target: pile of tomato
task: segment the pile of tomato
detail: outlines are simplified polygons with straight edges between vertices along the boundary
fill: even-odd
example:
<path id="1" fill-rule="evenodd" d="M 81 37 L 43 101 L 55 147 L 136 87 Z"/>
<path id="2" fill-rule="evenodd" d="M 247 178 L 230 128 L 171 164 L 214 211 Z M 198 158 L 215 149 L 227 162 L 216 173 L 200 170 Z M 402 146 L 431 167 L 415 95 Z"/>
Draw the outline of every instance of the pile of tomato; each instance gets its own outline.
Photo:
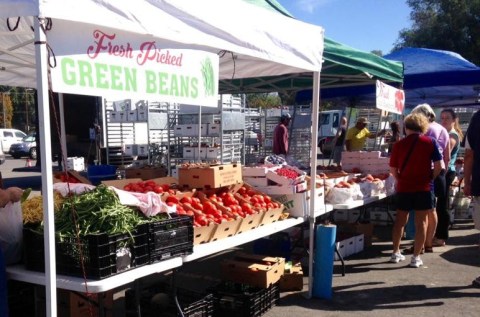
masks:
<path id="1" fill-rule="evenodd" d="M 165 203 L 170 206 L 176 206 L 177 214 L 185 214 L 194 217 L 194 227 L 199 227 L 208 225 L 211 223 L 220 223 L 228 221 L 233 221 L 240 217 L 244 218 L 249 215 L 264 212 L 270 209 L 280 207 L 279 203 L 272 201 L 271 197 L 256 192 L 245 187 L 241 187 L 237 193 L 233 193 L 228 191 L 222 191 L 207 195 L 199 193 L 200 197 L 185 196 L 179 199 L 178 196 L 170 195 L 166 198 Z"/>
<path id="2" fill-rule="evenodd" d="M 125 191 L 142 193 L 153 192 L 157 193 L 158 194 L 162 194 L 168 192 L 171 194 L 175 194 L 175 191 L 171 188 L 169 184 L 158 184 L 154 181 L 152 180 L 148 180 L 146 181 L 132 182 L 125 185 L 123 188 Z"/>
<path id="3" fill-rule="evenodd" d="M 279 175 L 290 179 L 297 179 L 300 175 L 299 173 L 292 169 L 283 167 L 279 169 L 278 168 L 275 172 Z"/>

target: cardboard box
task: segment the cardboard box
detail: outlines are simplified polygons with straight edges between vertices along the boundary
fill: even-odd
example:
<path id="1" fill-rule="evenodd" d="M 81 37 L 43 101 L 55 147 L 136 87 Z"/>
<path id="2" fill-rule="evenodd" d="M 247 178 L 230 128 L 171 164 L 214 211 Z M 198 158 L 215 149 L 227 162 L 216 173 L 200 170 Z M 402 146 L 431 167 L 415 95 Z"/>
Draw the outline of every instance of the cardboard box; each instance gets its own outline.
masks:
<path id="1" fill-rule="evenodd" d="M 295 265 L 286 265 L 284 274 L 282 276 L 279 281 L 279 287 L 281 292 L 290 291 L 303 291 L 303 272 L 300 263 L 299 263 Z"/>
<path id="2" fill-rule="evenodd" d="M 67 173 L 69 178 L 72 178 L 81 183 L 87 184 L 91 184 L 91 183 L 87 178 L 82 176 L 79 172 L 71 170 L 72 171 L 62 172 L 54 172 L 53 175 L 53 183 L 56 183 L 63 182 L 61 178 L 63 173 L 64 174 Z"/>
<path id="3" fill-rule="evenodd" d="M 233 259 L 229 259 L 222 261 L 221 265 L 222 277 L 227 280 L 235 282 L 263 288 L 267 288 L 271 285 L 278 282 L 284 273 L 285 267 L 285 259 L 280 257 L 273 257 L 262 255 L 258 255 L 242 253 L 238 253 Z"/>
<path id="4" fill-rule="evenodd" d="M 208 136 L 220 136 L 221 124 L 217 123 L 209 123 L 208 126 L 208 130 L 207 132 Z"/>
<path id="5" fill-rule="evenodd" d="M 131 178 L 133 179 L 129 179 L 111 180 L 107 180 L 101 181 L 101 183 L 107 186 L 111 186 L 123 190 L 124 186 L 130 183 L 134 183 L 142 181 L 142 179 L 138 178 Z"/>
<path id="6" fill-rule="evenodd" d="M 165 168 L 161 167 L 144 167 L 142 168 L 131 168 L 125 169 L 125 175 L 127 179 L 134 178 L 140 178 L 143 180 L 147 180 L 155 178 L 163 177 L 167 175 L 167 171 Z"/>
<path id="7" fill-rule="evenodd" d="M 223 222 L 219 224 L 216 224 L 216 228 L 212 235 L 210 241 L 215 241 L 227 238 L 233 236 L 237 233 L 239 227 L 243 219 L 243 218 L 238 217 L 236 220 Z"/>
<path id="8" fill-rule="evenodd" d="M 148 120 L 148 110 L 146 110 L 138 109 L 137 117 L 137 121 L 140 122 L 144 122 Z"/>
<path id="9" fill-rule="evenodd" d="M 334 260 L 336 261 L 340 260 L 339 253 L 341 257 L 344 258 L 347 256 L 347 251 L 346 240 L 342 240 L 335 243 L 335 245 L 338 252 L 338 253 L 338 255 L 336 251 L 334 254 Z"/>
<path id="10" fill-rule="evenodd" d="M 242 183 L 241 164 L 225 164 L 223 165 L 219 165 L 202 168 L 179 168 L 178 172 L 179 186 L 186 186 L 192 188 L 218 188 Z"/>
<path id="11" fill-rule="evenodd" d="M 137 156 L 137 146 L 134 144 L 126 144 L 124 147 L 124 154 L 130 156 Z"/>
<path id="12" fill-rule="evenodd" d="M 333 212 L 333 216 L 334 222 L 348 222 L 348 219 L 349 211 L 347 210 L 338 209 Z"/>
<path id="13" fill-rule="evenodd" d="M 183 149 L 183 158 L 187 159 L 202 160 L 207 158 L 207 148 L 202 148 L 194 147 L 185 146 Z"/>
<path id="14" fill-rule="evenodd" d="M 261 223 L 265 215 L 262 213 L 256 213 L 258 214 L 246 215 L 243 219 L 240 224 L 237 231 L 237 235 L 247 231 L 252 230 L 258 227 Z"/>
<path id="15" fill-rule="evenodd" d="M 284 209 L 284 205 L 280 205 L 282 206 L 280 208 L 270 209 L 263 213 L 262 219 L 259 226 L 261 226 L 273 223 L 277 221 L 279 221 Z"/>
<path id="16" fill-rule="evenodd" d="M 198 227 L 194 227 L 194 236 L 193 245 L 197 245 L 210 242 L 214 233 L 217 228 L 216 224 L 211 223 L 210 225 L 206 226 Z"/>
<path id="17" fill-rule="evenodd" d="M 308 190 L 301 193 L 290 194 L 284 195 L 271 195 L 274 199 L 285 205 L 285 212 L 287 212 L 293 217 L 308 217 L 308 213 L 310 209 L 310 191 Z M 324 188 L 315 188 L 315 202 L 316 206 L 315 215 L 320 215 L 324 209 Z"/>
<path id="18" fill-rule="evenodd" d="M 254 187 L 264 187 L 268 186 L 268 179 L 265 177 L 245 177 L 244 175 L 243 180 L 243 181 Z"/>
<path id="19" fill-rule="evenodd" d="M 356 240 L 355 236 L 353 236 L 351 237 L 346 239 L 345 242 L 346 248 L 345 253 L 346 253 L 345 257 L 347 257 L 351 255 L 355 254 L 355 244 Z"/>
<path id="20" fill-rule="evenodd" d="M 364 234 L 359 234 L 361 235 L 356 235 L 354 238 L 355 241 L 354 246 L 355 244 L 354 253 L 355 254 L 362 252 L 364 249 Z"/>
<path id="21" fill-rule="evenodd" d="M 67 159 L 66 166 L 67 170 L 80 171 L 84 171 L 85 169 L 84 157 L 70 157 L 68 158 Z"/>
<path id="22" fill-rule="evenodd" d="M 109 317 L 113 316 L 113 291 L 109 291 L 97 294 L 92 294 L 88 298 L 86 294 L 58 289 L 57 297 L 58 315 L 64 317 L 77 317 L 90 316 L 94 317 L 101 316 Z M 102 296 L 103 306 L 103 314 L 100 314 L 98 306 L 98 302 L 99 296 Z M 91 306 L 92 315 L 90 313 L 90 306 Z"/>
<path id="23" fill-rule="evenodd" d="M 306 173 L 293 166 L 285 166 L 282 168 L 287 168 L 292 170 L 296 172 L 299 176 L 297 178 L 293 179 L 282 176 L 278 174 L 274 171 L 268 171 L 266 175 L 267 178 L 272 181 L 280 185 L 292 185 L 297 184 L 304 181 Z"/>
<path id="24" fill-rule="evenodd" d="M 215 160 L 220 158 L 221 154 L 221 149 L 217 147 L 207 147 L 209 148 L 205 148 L 205 150 L 206 158 L 211 160 Z"/>
<path id="25" fill-rule="evenodd" d="M 127 112 L 127 121 L 130 122 L 136 122 L 138 119 L 138 112 L 136 108 L 135 110 L 131 110 Z"/>
<path id="26" fill-rule="evenodd" d="M 126 122 L 127 116 L 127 115 L 126 111 L 113 111 L 111 112 L 110 113 L 110 122 L 115 123 L 117 123 Z"/>
<path id="27" fill-rule="evenodd" d="M 370 223 L 353 223 L 355 224 L 342 223 L 337 226 L 337 232 L 345 232 L 357 234 L 364 234 L 364 246 L 371 246 L 374 227 L 374 224 Z"/>

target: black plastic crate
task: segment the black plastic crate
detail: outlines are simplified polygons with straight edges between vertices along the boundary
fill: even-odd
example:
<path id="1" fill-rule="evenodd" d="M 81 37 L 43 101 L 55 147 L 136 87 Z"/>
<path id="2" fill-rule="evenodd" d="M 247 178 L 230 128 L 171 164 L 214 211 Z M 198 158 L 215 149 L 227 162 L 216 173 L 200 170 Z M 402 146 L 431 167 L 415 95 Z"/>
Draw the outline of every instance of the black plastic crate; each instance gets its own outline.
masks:
<path id="1" fill-rule="evenodd" d="M 213 317 L 213 311 L 214 307 L 213 294 L 209 294 L 205 295 L 194 292 L 189 290 L 183 289 L 178 289 L 177 293 L 177 297 L 184 316 L 185 317 Z M 177 315 L 180 316 L 180 314 Z"/>
<path id="2" fill-rule="evenodd" d="M 193 251 L 193 221 L 192 217 L 183 215 L 171 214 L 171 218 L 157 221 L 150 223 L 149 228 L 150 264 L 167 259 L 175 256 L 191 254 Z"/>
<path id="3" fill-rule="evenodd" d="M 157 316 L 160 309 L 162 312 L 162 316 L 180 316 L 172 296 L 172 291 L 170 286 L 162 283 L 143 289 L 140 294 L 140 306 L 142 316 L 146 317 Z M 186 317 L 213 317 L 213 311 L 214 307 L 212 294 L 205 294 L 185 289 L 179 288 L 177 291 L 177 298 L 183 314 Z M 125 304 L 128 314 L 137 316 L 135 301 L 135 294 L 134 290 L 127 290 L 125 294 Z M 169 295 L 169 303 L 165 306 L 166 303 L 162 303 L 161 307 L 156 305 L 152 300 L 155 295 L 161 293 Z"/>
<path id="4" fill-rule="evenodd" d="M 91 279 L 102 279 L 124 271 L 134 267 L 143 265 L 149 263 L 148 227 L 141 226 L 131 234 L 116 234 L 112 235 L 104 234 L 93 234 L 81 237 L 79 242 L 76 238 L 65 238 L 55 237 L 56 242 L 56 269 L 58 274 L 82 277 L 84 276 L 81 263 L 82 257 L 85 270 L 85 277 Z M 23 232 L 24 236 L 24 261 L 27 269 L 41 272 L 45 272 L 44 253 L 44 235 L 29 228 L 24 228 Z"/>
<path id="5" fill-rule="evenodd" d="M 272 285 L 268 288 L 259 288 L 237 283 L 223 282 L 210 290 L 212 292 L 214 299 L 214 317 L 221 317 L 225 316 L 234 317 L 257 317 L 262 315 L 265 313 L 278 303 L 280 297 L 280 293 L 278 283 Z"/>

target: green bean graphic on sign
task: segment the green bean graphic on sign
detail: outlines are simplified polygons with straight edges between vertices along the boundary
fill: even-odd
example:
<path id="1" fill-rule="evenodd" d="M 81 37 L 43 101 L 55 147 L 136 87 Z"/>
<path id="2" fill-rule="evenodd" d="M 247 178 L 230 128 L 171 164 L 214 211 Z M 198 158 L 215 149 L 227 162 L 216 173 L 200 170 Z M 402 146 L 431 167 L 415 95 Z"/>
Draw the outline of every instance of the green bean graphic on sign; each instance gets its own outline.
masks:
<path id="1" fill-rule="evenodd" d="M 201 68 L 202 75 L 204 84 L 205 94 L 207 96 L 213 96 L 215 92 L 214 72 L 212 64 L 210 58 L 206 58 L 202 63 Z"/>

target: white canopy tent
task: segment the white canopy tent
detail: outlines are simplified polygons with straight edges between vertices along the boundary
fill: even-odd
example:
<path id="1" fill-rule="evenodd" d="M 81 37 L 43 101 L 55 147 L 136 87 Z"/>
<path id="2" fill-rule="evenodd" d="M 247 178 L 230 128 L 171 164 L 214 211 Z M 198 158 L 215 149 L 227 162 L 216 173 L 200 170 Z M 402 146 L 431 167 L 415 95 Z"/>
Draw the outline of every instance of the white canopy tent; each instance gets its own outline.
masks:
<path id="1" fill-rule="evenodd" d="M 116 34 L 145 41 L 154 41 L 158 48 L 192 49 L 216 53 L 220 56 L 219 79 L 280 75 L 309 71 L 313 72 L 314 85 L 313 114 L 318 112 L 318 97 L 323 48 L 323 28 L 272 13 L 239 0 L 205 0 L 201 1 L 159 0 L 0 0 L 0 85 L 36 88 L 38 92 L 42 180 L 45 216 L 45 247 L 47 302 L 47 316 L 56 316 L 56 279 L 53 212 L 52 164 L 47 158 L 51 157 L 50 134 L 50 124 L 48 91 L 52 88 L 49 76 L 55 52 L 48 43 L 62 43 L 62 39 L 68 39 L 70 30 L 86 29 L 100 29 L 113 30 Z M 68 54 L 85 55 L 86 51 L 76 47 L 67 47 Z M 313 139 L 317 138 L 318 117 L 313 115 Z M 311 200 L 310 227 L 313 231 L 313 220 L 314 200 Z M 312 174 L 316 174 L 316 163 L 314 159 L 311 168 Z M 312 149 L 312 157 L 317 157 L 315 145 Z M 110 54 L 112 59 L 116 58 L 115 54 Z M 312 197 L 315 189 L 312 185 Z M 62 94 L 66 91 L 55 91 Z"/>

